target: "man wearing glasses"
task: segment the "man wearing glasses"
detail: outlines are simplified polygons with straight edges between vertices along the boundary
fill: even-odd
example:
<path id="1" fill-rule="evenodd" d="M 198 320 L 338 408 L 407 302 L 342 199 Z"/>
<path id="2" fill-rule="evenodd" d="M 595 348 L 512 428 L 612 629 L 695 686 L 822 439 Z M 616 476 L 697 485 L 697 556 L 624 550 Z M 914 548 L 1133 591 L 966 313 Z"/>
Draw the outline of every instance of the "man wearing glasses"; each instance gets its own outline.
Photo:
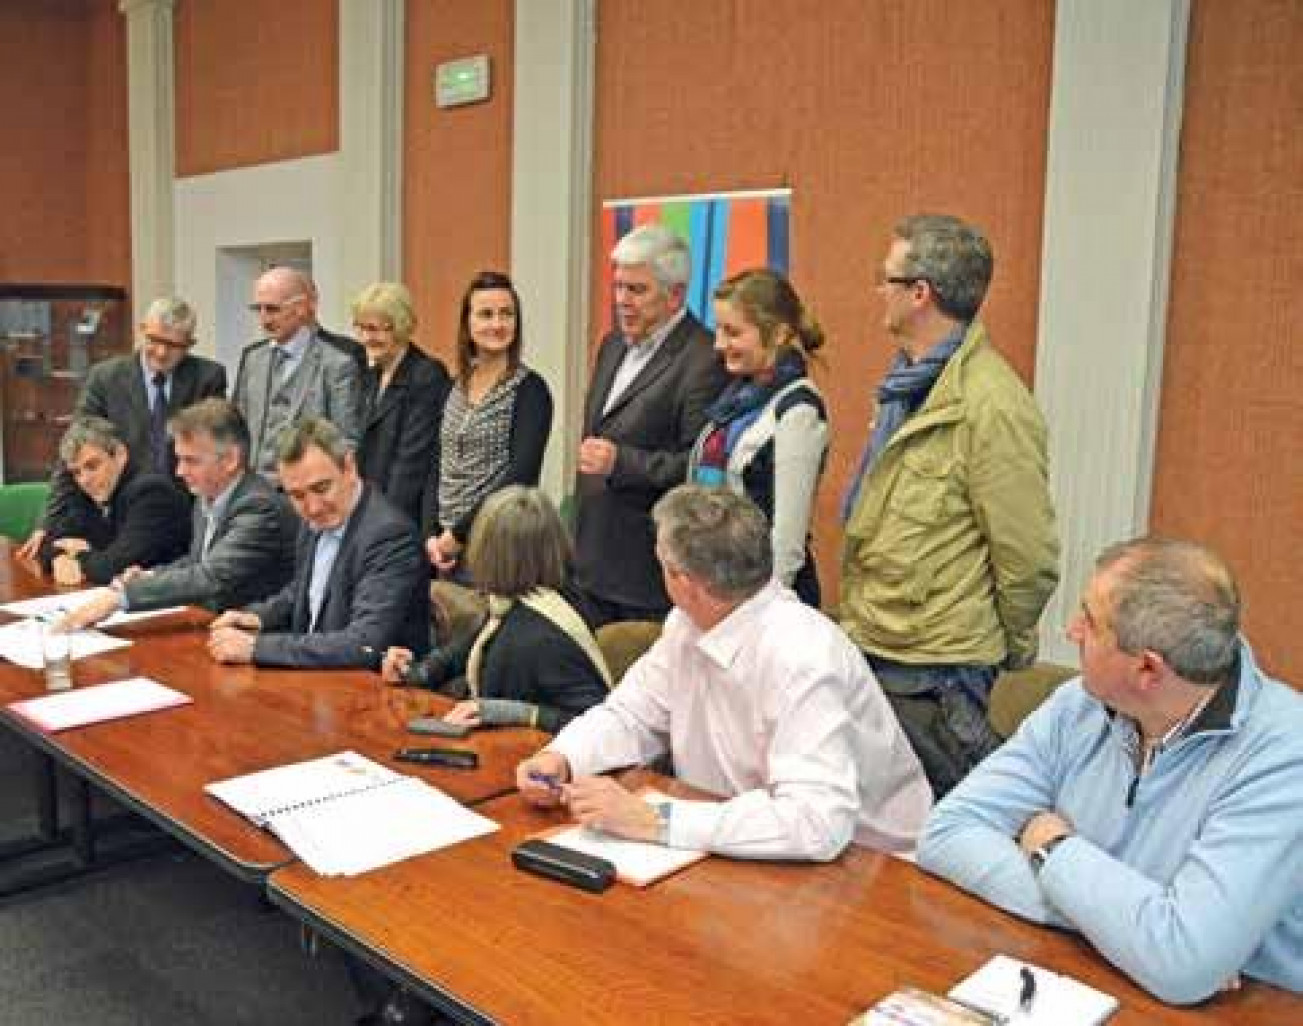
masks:
<path id="1" fill-rule="evenodd" d="M 109 358 L 91 367 L 74 414 L 103 417 L 114 425 L 139 468 L 175 476 L 175 456 L 165 428 L 170 415 L 205 398 L 226 396 L 226 372 L 220 363 L 192 354 L 196 315 L 190 304 L 179 298 L 167 297 L 154 300 L 140 325 L 140 346 L 135 353 Z M 65 515 L 79 491 L 68 470 L 61 464 L 55 468 L 42 525 Z M 42 526 L 19 548 L 19 556 L 34 558 L 39 552 L 48 531 Z"/>
<path id="2" fill-rule="evenodd" d="M 266 337 L 244 348 L 232 398 L 246 419 L 251 437 L 251 466 L 271 482 L 277 483 L 276 442 L 283 430 L 304 417 L 321 416 L 334 423 L 355 449 L 361 436 L 361 389 L 358 363 L 339 344 L 324 336 L 316 321 L 315 286 L 308 276 L 292 268 L 276 267 L 263 274 L 256 283 L 250 310 L 255 313 Z"/>
<path id="3" fill-rule="evenodd" d="M 878 278 L 885 328 L 900 349 L 878 388 L 869 438 L 843 501 L 842 515 L 845 526 L 840 609 L 843 627 L 865 653 L 940 797 L 1000 743 L 986 717 L 990 688 L 1001 669 L 1026 667 L 1036 659 L 1038 619 L 1058 580 L 1058 542 L 1048 482 L 1044 419 L 1023 382 L 992 346 L 977 316 L 992 276 L 991 245 L 978 229 L 950 215 L 916 215 L 899 222 Z"/>

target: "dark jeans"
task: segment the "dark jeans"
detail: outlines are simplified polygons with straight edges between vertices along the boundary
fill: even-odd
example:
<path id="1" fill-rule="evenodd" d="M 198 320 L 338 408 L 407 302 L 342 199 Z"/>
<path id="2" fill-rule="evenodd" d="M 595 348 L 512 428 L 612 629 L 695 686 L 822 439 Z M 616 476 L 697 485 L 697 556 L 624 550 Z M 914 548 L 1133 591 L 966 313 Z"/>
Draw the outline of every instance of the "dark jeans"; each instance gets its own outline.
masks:
<path id="1" fill-rule="evenodd" d="M 866 652 L 866 656 L 920 761 L 937 798 L 949 792 L 979 762 L 1003 743 L 986 718 L 990 691 L 998 673 L 998 667 L 969 665 L 910 665 L 887 660 Z"/>
<path id="2" fill-rule="evenodd" d="M 668 608 L 650 608 L 634 606 L 603 598 L 585 590 L 581 596 L 585 606 L 584 611 L 593 630 L 610 623 L 628 621 L 646 621 L 663 622 L 668 614 Z"/>

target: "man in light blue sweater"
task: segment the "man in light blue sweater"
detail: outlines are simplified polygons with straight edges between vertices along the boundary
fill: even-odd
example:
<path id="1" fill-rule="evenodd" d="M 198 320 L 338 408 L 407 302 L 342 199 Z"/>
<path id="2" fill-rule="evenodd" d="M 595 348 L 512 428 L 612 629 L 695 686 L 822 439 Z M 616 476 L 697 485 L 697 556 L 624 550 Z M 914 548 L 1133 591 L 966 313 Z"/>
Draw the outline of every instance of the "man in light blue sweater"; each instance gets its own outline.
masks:
<path id="1" fill-rule="evenodd" d="M 1108 959 L 1158 998 L 1176 1004 L 1196 1003 L 1237 982 L 1242 973 L 1294 991 L 1303 991 L 1303 696 L 1262 674 L 1239 633 L 1240 603 L 1232 573 L 1214 554 L 1192 543 L 1140 538 L 1105 550 L 1068 631 L 1081 650 L 1082 677 L 1065 685 L 932 811 L 917 855 L 920 866 L 1022 917 L 1079 931 Z"/>

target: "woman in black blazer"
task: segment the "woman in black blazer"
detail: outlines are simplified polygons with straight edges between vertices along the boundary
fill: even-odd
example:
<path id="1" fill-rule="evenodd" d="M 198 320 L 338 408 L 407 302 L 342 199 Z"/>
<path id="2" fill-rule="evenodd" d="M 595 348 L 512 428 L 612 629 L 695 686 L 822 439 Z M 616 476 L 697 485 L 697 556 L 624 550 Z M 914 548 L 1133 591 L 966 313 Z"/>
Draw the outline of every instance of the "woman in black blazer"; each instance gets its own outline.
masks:
<path id="1" fill-rule="evenodd" d="M 467 565 L 477 586 L 488 596 L 489 615 L 481 628 L 463 642 L 434 650 L 424 661 L 414 662 L 411 651 L 392 647 L 386 654 L 382 670 L 386 681 L 433 689 L 462 699 L 444 718 L 469 727 L 523 725 L 554 733 L 575 716 L 605 699 L 610 683 L 609 672 L 577 599 L 564 584 L 570 557 L 570 542 L 554 505 L 541 490 L 514 485 L 495 492 L 485 501 L 474 523 L 467 549 Z"/>
<path id="2" fill-rule="evenodd" d="M 441 361 L 428 356 L 412 343 L 416 319 L 411 293 L 399 283 L 377 282 L 362 290 L 352 303 L 353 326 L 366 353 L 368 367 L 362 382 L 363 434 L 357 456 L 360 474 L 419 525 L 422 499 L 439 435 L 441 416 L 451 380 Z"/>

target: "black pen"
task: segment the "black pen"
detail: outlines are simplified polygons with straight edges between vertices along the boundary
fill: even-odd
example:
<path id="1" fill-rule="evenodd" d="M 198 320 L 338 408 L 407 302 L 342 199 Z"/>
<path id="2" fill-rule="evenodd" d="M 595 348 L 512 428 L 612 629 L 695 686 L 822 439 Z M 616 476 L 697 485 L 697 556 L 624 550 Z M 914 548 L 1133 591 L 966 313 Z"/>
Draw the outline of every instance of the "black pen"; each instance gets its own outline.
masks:
<path id="1" fill-rule="evenodd" d="M 1036 992 L 1036 978 L 1034 973 L 1029 967 L 1024 965 L 1020 968 L 1021 986 L 1019 1001 L 1019 1011 L 1025 1013 L 1030 1012 L 1033 1004 Z"/>

